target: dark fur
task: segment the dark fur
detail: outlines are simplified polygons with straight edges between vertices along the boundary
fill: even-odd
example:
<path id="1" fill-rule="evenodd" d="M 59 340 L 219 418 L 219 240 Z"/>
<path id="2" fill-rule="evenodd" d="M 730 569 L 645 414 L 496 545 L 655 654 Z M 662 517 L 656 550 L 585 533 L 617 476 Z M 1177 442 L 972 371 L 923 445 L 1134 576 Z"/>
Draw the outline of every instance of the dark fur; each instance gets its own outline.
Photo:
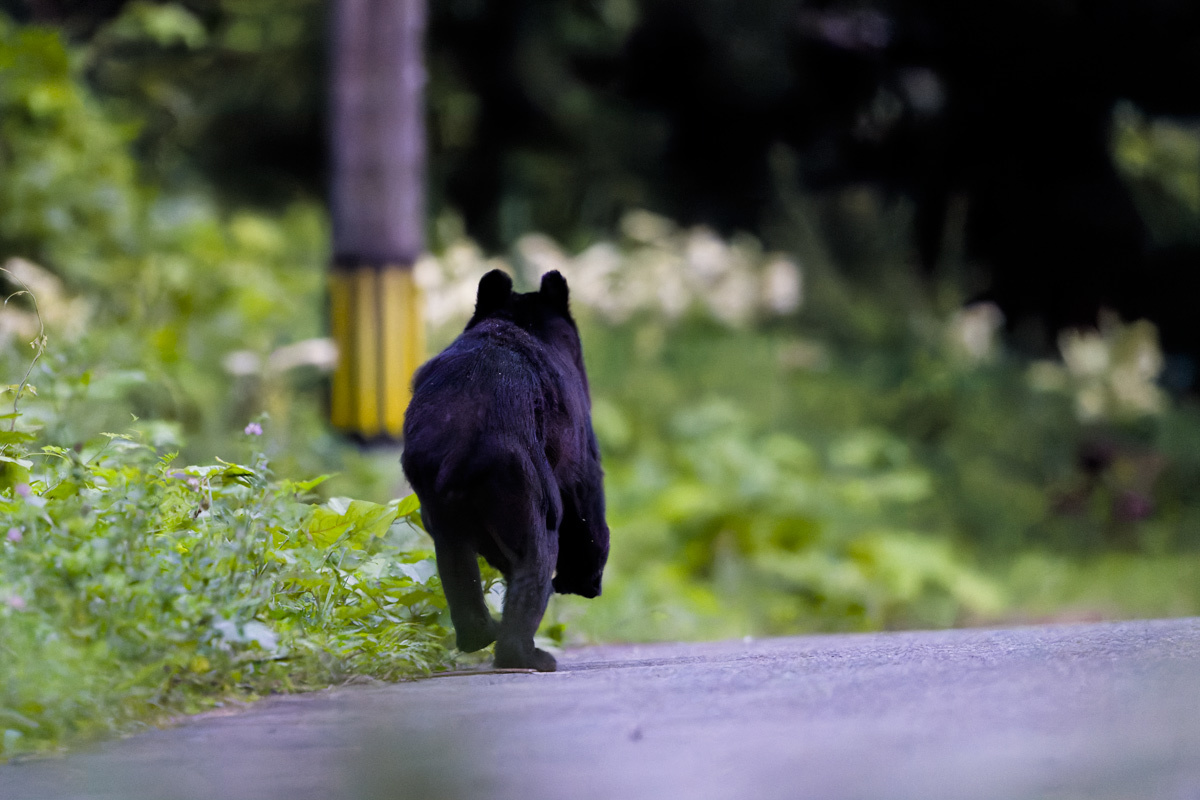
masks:
<path id="1" fill-rule="evenodd" d="M 555 670 L 554 657 L 534 647 L 533 639 L 552 591 L 596 597 L 609 548 L 599 452 L 590 419 L 590 398 L 578 332 L 569 311 L 567 283 L 557 271 L 544 275 L 539 292 L 513 294 L 511 278 L 494 270 L 480 281 L 475 312 L 461 336 L 417 372 L 404 424 L 403 470 L 421 501 L 423 518 L 435 544 L 438 567 L 461 650 L 471 652 L 496 641 L 495 666 Z M 476 557 L 478 553 L 505 576 L 507 586 L 502 621 L 497 624 L 485 606 Z"/>

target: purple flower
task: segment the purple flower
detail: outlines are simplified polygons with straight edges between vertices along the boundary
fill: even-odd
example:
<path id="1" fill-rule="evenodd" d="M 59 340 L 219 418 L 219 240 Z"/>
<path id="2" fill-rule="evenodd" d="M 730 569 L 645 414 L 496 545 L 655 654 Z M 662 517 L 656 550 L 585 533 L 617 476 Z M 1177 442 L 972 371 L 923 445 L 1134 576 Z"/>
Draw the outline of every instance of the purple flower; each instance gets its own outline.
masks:
<path id="1" fill-rule="evenodd" d="M 11 595 L 6 602 L 10 607 L 17 611 L 23 611 L 26 607 L 26 603 L 24 599 L 18 595 Z"/>
<path id="2" fill-rule="evenodd" d="M 194 489 L 198 489 L 200 486 L 200 482 L 198 478 L 194 477 L 190 477 L 186 479 L 186 483 L 190 488 Z"/>
<path id="3" fill-rule="evenodd" d="M 12 543 L 20 543 L 23 539 L 23 533 L 17 528 L 13 527 L 8 530 L 6 536 L 7 540 Z"/>
<path id="4" fill-rule="evenodd" d="M 27 483 L 19 483 L 14 486 L 14 490 L 20 497 L 26 498 L 30 496 L 32 489 Z"/>
<path id="5" fill-rule="evenodd" d="M 1152 499 L 1144 494 L 1134 491 L 1123 491 L 1114 502 L 1114 513 L 1117 518 L 1123 521 L 1140 521 L 1153 516 L 1155 508 Z"/>
<path id="6" fill-rule="evenodd" d="M 259 436 L 263 435 L 263 430 L 260 424 L 256 422 L 251 422 L 244 428 L 244 433 L 248 435 Z"/>

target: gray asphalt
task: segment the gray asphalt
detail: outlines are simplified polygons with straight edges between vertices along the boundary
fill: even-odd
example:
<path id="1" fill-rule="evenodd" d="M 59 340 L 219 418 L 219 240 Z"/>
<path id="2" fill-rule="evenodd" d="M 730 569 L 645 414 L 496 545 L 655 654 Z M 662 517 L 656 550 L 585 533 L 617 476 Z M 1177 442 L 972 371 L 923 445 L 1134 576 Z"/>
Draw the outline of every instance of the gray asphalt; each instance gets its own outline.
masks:
<path id="1" fill-rule="evenodd" d="M 598 647 L 566 652 L 555 674 L 487 674 L 358 687 L 269 699 L 236 714 L 212 715 L 49 761 L 0 766 L 2 800 L 374 800 L 378 798 L 541 800 L 633 800 L 637 798 L 869 799 L 1004 798 L 1200 800 L 1200 618 L 1084 625 L 805 637 L 698 644 Z"/>

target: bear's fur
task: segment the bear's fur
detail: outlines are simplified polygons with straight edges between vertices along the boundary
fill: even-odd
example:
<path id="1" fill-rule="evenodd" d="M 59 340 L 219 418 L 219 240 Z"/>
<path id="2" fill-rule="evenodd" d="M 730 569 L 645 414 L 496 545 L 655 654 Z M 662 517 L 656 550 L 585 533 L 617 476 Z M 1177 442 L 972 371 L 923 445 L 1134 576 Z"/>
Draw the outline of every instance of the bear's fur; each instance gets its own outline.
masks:
<path id="1" fill-rule="evenodd" d="M 569 310 L 567 281 L 556 271 L 544 275 L 538 292 L 513 293 L 511 278 L 496 269 L 480 279 L 475 311 L 461 336 L 417 372 L 404 424 L 403 470 L 421 502 L 422 518 L 435 543 L 437 562 L 460 649 L 469 653 L 496 641 L 495 667 L 555 670 L 555 658 L 534 646 L 533 639 L 552 591 L 597 597 L 609 546 L 599 451 L 590 420 L 590 398 L 578 331 Z M 484 603 L 477 553 L 506 577 L 506 594 L 501 622 L 495 622 Z"/>

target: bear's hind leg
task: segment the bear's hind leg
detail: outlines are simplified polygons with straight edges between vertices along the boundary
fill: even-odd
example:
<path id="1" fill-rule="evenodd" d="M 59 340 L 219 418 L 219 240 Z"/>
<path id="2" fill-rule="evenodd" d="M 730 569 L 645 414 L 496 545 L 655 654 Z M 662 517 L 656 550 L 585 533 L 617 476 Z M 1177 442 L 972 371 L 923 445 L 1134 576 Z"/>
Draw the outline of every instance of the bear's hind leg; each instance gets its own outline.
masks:
<path id="1" fill-rule="evenodd" d="M 456 645 L 462 652 L 474 652 L 487 646 L 496 640 L 499 626 L 488 610 L 484 599 L 481 577 L 475 551 L 458 537 L 449 536 L 437 527 L 437 522 L 427 511 L 423 511 L 424 521 L 434 540 L 438 571 L 449 608 L 456 635 Z"/>
<path id="2" fill-rule="evenodd" d="M 505 517 L 502 523 L 491 531 L 499 541 L 513 544 L 524 542 L 519 554 L 510 548 L 512 555 L 506 578 L 505 602 L 495 649 L 495 667 L 500 668 L 529 668 L 545 672 L 556 671 L 556 661 L 552 655 L 535 647 L 533 639 L 543 617 L 552 590 L 552 575 L 557 556 L 557 532 L 547 530 L 545 513 L 537 510 L 540 503 L 530 501 L 528 513 Z"/>
<path id="3" fill-rule="evenodd" d="M 476 542 L 481 555 L 504 574 L 506 586 L 503 614 L 497 631 L 494 663 L 497 668 L 522 668 L 550 672 L 556 669 L 555 659 L 550 654 L 536 648 L 533 640 L 552 592 L 551 579 L 558 553 L 557 526 L 561 516 L 560 495 L 547 463 L 534 463 L 524 448 L 514 448 L 509 441 L 499 441 L 478 449 L 488 454 L 486 470 L 480 469 L 480 478 L 474 483 L 467 506 L 477 522 Z M 533 442 L 528 451 L 537 452 Z"/>
<path id="4" fill-rule="evenodd" d="M 533 638 L 545 612 L 546 606 L 552 591 L 550 569 L 531 569 L 529 564 L 522 564 L 513 568 L 507 582 L 504 609 L 495 650 L 495 667 L 500 668 L 523 668 L 546 672 L 556 671 L 556 660 L 552 655 L 534 646 Z"/>

